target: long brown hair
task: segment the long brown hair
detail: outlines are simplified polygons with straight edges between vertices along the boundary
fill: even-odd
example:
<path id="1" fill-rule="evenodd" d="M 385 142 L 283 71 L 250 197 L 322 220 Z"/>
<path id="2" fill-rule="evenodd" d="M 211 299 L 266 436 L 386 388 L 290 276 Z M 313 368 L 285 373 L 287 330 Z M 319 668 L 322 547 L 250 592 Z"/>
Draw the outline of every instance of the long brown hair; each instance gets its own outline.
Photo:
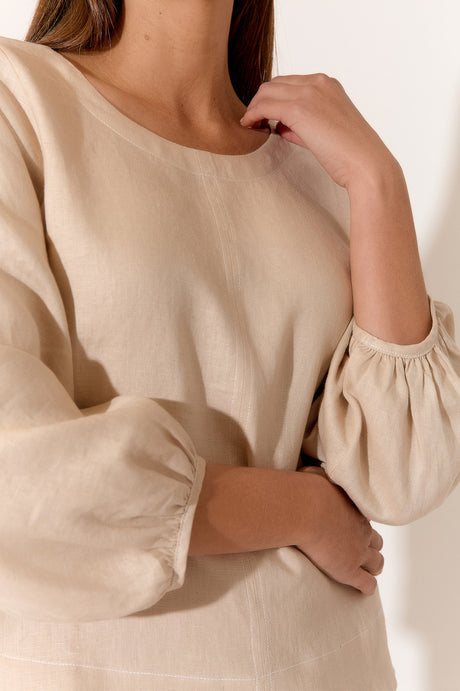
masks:
<path id="1" fill-rule="evenodd" d="M 83 51 L 102 50 L 110 47 L 112 34 L 116 31 L 122 8 L 122 0 L 39 0 L 32 21 L 25 38 L 26 41 L 44 44 L 58 51 Z M 228 44 L 228 64 L 230 76 L 235 91 L 242 102 L 247 105 L 256 92 L 262 82 L 271 80 L 275 47 L 274 30 L 274 0 L 234 0 Z"/>

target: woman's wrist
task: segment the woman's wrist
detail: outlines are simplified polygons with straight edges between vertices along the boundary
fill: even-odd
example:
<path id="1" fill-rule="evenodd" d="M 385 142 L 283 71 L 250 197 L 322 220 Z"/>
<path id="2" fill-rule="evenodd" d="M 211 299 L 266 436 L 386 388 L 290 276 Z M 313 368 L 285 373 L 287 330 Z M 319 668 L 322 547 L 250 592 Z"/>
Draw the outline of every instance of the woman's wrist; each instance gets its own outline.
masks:
<path id="1" fill-rule="evenodd" d="M 390 190 L 393 195 L 395 188 L 406 195 L 407 191 L 403 170 L 397 159 L 387 150 L 386 154 L 374 159 L 364 162 L 357 166 L 354 174 L 350 177 L 350 181 L 347 185 L 347 190 L 350 200 L 351 205 L 355 199 L 361 199 L 363 194 L 371 194 L 373 198 L 385 200 Z"/>
<path id="2" fill-rule="evenodd" d="M 403 345 L 417 343 L 423 340 L 431 330 L 431 316 L 418 249 L 417 239 L 408 191 L 402 169 L 393 158 L 380 167 L 372 167 L 366 176 L 356 177 L 348 190 L 350 201 L 350 261 L 354 318 L 359 327 L 384 341 Z"/>
<path id="3" fill-rule="evenodd" d="M 294 545 L 308 540 L 310 533 L 314 531 L 314 512 L 313 505 L 317 503 L 316 494 L 319 479 L 312 474 L 293 471 L 249 467 L 231 466 L 208 463 L 193 523 L 189 549 L 189 555 L 196 555 L 243 552 Z"/>

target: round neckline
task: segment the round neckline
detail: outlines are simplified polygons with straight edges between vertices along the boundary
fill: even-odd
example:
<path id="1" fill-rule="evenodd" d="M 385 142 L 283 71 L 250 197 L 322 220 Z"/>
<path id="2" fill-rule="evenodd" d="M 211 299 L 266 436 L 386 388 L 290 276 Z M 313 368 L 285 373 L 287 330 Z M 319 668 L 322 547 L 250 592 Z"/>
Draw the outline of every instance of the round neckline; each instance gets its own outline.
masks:
<path id="1" fill-rule="evenodd" d="M 31 45 L 46 48 L 49 55 L 56 56 L 54 63 L 67 82 L 78 90 L 79 102 L 97 118 L 126 140 L 170 164 L 199 174 L 216 177 L 247 179 L 267 174 L 278 168 L 282 160 L 292 153 L 292 146 L 275 131 L 274 121 L 269 121 L 270 133 L 263 143 L 253 151 L 242 154 L 224 154 L 187 146 L 166 138 L 142 125 L 122 112 L 103 95 L 87 78 L 80 69 L 58 51 L 45 44 L 29 43 Z"/>

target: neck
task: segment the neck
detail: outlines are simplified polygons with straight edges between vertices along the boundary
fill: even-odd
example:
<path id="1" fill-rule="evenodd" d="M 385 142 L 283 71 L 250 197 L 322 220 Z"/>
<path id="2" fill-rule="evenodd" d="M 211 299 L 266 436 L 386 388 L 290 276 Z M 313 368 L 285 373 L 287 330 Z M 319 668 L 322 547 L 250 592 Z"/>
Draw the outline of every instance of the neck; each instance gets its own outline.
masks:
<path id="1" fill-rule="evenodd" d="M 92 56 L 98 60 L 100 73 L 121 90 L 150 103 L 167 117 L 184 126 L 216 128 L 239 121 L 246 108 L 235 93 L 229 76 L 227 52 L 233 0 L 125 0 L 117 31 L 112 40 L 112 48 Z"/>

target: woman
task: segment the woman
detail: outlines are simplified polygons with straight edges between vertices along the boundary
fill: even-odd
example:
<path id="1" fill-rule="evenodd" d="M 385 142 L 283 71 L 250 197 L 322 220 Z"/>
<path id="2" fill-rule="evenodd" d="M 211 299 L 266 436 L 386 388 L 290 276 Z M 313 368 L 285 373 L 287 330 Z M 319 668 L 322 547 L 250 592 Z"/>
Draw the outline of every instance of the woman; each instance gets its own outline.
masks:
<path id="1" fill-rule="evenodd" d="M 273 2 L 144 0 L 59 2 L 41 0 L 25 41 L 1 38 L 1 322 L 2 353 L 0 676 L 5 688 L 58 690 L 244 689 L 387 690 L 396 688 L 376 581 L 383 565 L 382 539 L 368 522 L 407 523 L 439 505 L 458 481 L 460 361 L 450 308 L 426 296 L 407 191 L 400 167 L 336 82 L 323 74 L 271 77 Z"/>

